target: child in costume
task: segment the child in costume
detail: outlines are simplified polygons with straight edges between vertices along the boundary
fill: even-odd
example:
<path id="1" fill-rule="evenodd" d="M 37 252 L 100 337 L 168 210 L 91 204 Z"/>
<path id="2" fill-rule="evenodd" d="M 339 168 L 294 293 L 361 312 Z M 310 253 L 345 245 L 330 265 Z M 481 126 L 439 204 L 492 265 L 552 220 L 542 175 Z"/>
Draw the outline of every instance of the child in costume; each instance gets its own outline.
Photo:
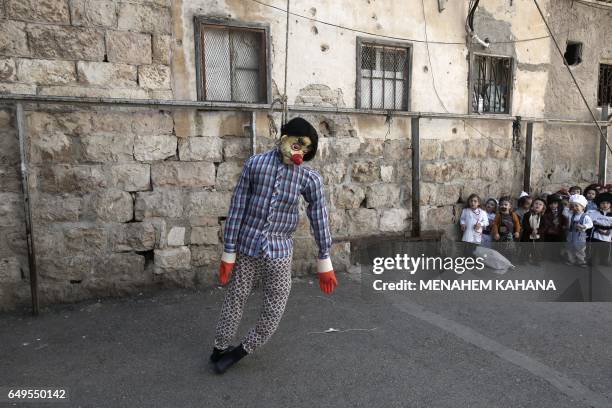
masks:
<path id="1" fill-rule="evenodd" d="M 561 195 L 556 194 L 550 194 L 547 199 L 547 208 L 544 214 L 542 231 L 544 235 L 544 240 L 546 243 L 547 257 L 551 260 L 558 260 L 560 255 L 564 249 L 561 243 L 565 244 L 568 224 L 568 219 L 564 214 L 564 208 Z"/>
<path id="2" fill-rule="evenodd" d="M 467 203 L 467 207 L 463 209 L 460 218 L 460 224 L 462 232 L 463 232 L 462 241 L 468 243 L 468 250 L 473 250 L 475 245 L 480 245 L 482 241 L 482 233 L 484 227 L 488 226 L 488 218 L 485 211 L 480 208 L 480 197 L 476 194 L 471 194 L 468 198 Z"/>
<path id="3" fill-rule="evenodd" d="M 567 239 L 567 254 L 568 260 L 566 263 L 570 265 L 577 265 L 582 267 L 586 267 L 586 248 L 587 236 L 586 231 L 594 226 L 590 217 L 584 211 L 587 204 L 586 198 L 579 194 L 570 196 L 569 202 L 571 213 L 568 230 Z"/>
<path id="4" fill-rule="evenodd" d="M 517 206 L 517 210 L 515 212 L 521 221 L 522 223 L 523 216 L 530 210 L 533 199 L 533 198 L 526 193 L 527 192 L 522 192 L 518 200 Z"/>
<path id="5" fill-rule="evenodd" d="M 592 263 L 595 264 L 609 265 L 610 253 L 610 249 L 612 238 L 612 212 L 611 208 L 612 200 L 612 194 L 606 192 L 598 195 L 595 200 L 599 207 L 597 210 L 592 210 L 587 213 L 593 222 L 592 234 L 590 238 L 592 249 Z"/>
<path id="6" fill-rule="evenodd" d="M 512 261 L 515 254 L 515 246 L 514 241 L 519 239 L 521 230 L 520 219 L 513 211 L 510 197 L 501 197 L 499 203 L 499 211 L 492 223 L 491 231 L 493 239 L 497 242 L 496 248 L 506 257 Z"/>
<path id="7" fill-rule="evenodd" d="M 488 198 L 485 204 L 485 209 L 488 220 L 488 225 L 483 228 L 482 245 L 490 248 L 492 240 L 491 231 L 492 223 L 496 217 L 497 205 L 497 201 L 493 198 Z"/>
<path id="8" fill-rule="evenodd" d="M 598 208 L 597 204 L 595 202 L 595 198 L 597 197 L 598 193 L 595 187 L 594 186 L 590 186 L 584 189 L 584 195 L 587 200 L 587 205 L 585 209 L 586 213 L 593 210 L 597 210 Z"/>
<path id="9" fill-rule="evenodd" d="M 542 259 L 541 248 L 539 243 L 543 241 L 544 235 L 543 231 L 544 227 L 543 217 L 546 207 L 546 203 L 540 197 L 533 200 L 530 211 L 525 214 L 522 221 L 521 233 L 522 251 L 524 256 L 523 260 L 528 261 L 536 265 L 538 265 Z"/>
<path id="10" fill-rule="evenodd" d="M 284 311 L 291 287 L 291 268 L 293 245 L 292 234 L 297 227 L 299 216 L 298 205 L 300 196 L 304 197 L 308 205 L 306 210 L 319 251 L 317 265 L 320 288 L 325 293 L 330 294 L 337 284 L 329 253 L 332 241 L 330 232 L 322 178 L 317 171 L 301 164 L 314 158 L 317 150 L 318 136 L 312 125 L 302 118 L 294 118 L 281 128 L 281 137 L 278 148 L 250 157 L 246 162 L 233 194 L 224 232 L 224 248 L 219 275 L 221 284 L 229 284 L 217 324 L 213 352 L 210 358 L 217 373 L 224 373 L 228 368 L 266 342 L 276 330 Z M 260 277 L 263 283 L 263 309 L 256 324 L 237 347 L 231 347 L 230 343 L 238 328 L 246 301 L 255 283 Z"/>

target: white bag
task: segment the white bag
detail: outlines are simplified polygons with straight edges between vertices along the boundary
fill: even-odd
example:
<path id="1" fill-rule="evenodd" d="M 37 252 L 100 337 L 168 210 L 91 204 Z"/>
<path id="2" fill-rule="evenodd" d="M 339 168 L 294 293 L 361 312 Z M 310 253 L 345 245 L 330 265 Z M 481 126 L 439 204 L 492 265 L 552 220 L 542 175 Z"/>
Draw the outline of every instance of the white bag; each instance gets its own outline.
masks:
<path id="1" fill-rule="evenodd" d="M 499 270 L 506 270 L 510 268 L 514 268 L 514 265 L 505 257 L 498 252 L 490 248 L 487 248 L 482 246 L 478 246 L 473 252 L 473 256 L 483 258 L 484 265 L 492 269 Z"/>

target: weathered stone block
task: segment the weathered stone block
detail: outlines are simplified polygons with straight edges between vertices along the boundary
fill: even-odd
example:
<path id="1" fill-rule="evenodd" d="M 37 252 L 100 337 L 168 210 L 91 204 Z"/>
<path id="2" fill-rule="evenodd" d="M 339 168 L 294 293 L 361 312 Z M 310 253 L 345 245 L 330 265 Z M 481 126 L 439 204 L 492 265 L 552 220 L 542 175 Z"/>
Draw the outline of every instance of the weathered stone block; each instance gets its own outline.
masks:
<path id="1" fill-rule="evenodd" d="M 70 15 L 67 0 L 5 0 L 6 11 L 10 19 L 37 22 L 55 23 L 66 24 L 70 24 Z"/>
<path id="2" fill-rule="evenodd" d="M 138 78 L 140 86 L 146 89 L 171 89 L 171 72 L 169 67 L 164 65 L 156 64 L 154 65 L 143 65 L 138 68 Z"/>
<path id="3" fill-rule="evenodd" d="M 93 162 L 119 162 L 134 161 L 133 148 L 134 150 L 134 136 L 130 134 L 119 133 L 119 134 L 94 134 L 84 135 L 81 138 L 81 150 L 82 160 Z"/>
<path id="4" fill-rule="evenodd" d="M 0 283 L 15 282 L 21 281 L 21 267 L 18 257 L 8 257 L 0 259 Z"/>
<path id="5" fill-rule="evenodd" d="M 393 182 L 394 181 L 393 170 L 393 166 L 387 166 L 383 165 L 380 167 L 381 177 L 381 181 L 387 183 Z"/>
<path id="6" fill-rule="evenodd" d="M 365 198 L 365 194 L 364 189 L 356 185 L 350 185 L 348 186 L 344 185 L 340 186 L 336 189 L 335 200 L 335 205 L 337 208 L 348 209 L 359 208 L 361 204 Z"/>
<path id="7" fill-rule="evenodd" d="M 367 187 L 367 197 L 366 204 L 368 208 L 385 208 L 396 207 L 400 205 L 400 198 L 401 194 L 400 187 L 394 184 L 375 184 Z"/>
<path id="8" fill-rule="evenodd" d="M 227 216 L 231 199 L 231 192 L 220 192 L 198 191 L 189 193 L 186 208 L 186 214 L 188 217 L 199 216 Z"/>
<path id="9" fill-rule="evenodd" d="M 166 240 L 167 246 L 181 246 L 185 245 L 185 227 L 174 226 L 170 228 Z"/>
<path id="10" fill-rule="evenodd" d="M 487 140 L 479 139 L 473 139 L 468 142 L 468 157 L 473 158 L 486 158 L 488 153 L 488 149 L 489 143 Z"/>
<path id="11" fill-rule="evenodd" d="M 106 178 L 101 168 L 96 166 L 61 164 L 41 168 L 39 180 L 41 190 L 45 192 L 61 193 L 63 192 L 74 193 L 93 192 L 107 187 Z"/>
<path id="12" fill-rule="evenodd" d="M 15 60 L 11 58 L 0 58 L 0 81 L 12 82 L 17 80 Z"/>
<path id="13" fill-rule="evenodd" d="M 151 186 L 150 182 L 151 178 L 150 173 L 150 164 L 132 163 L 134 164 L 123 164 L 113 165 L 110 170 L 111 174 L 112 186 L 125 191 L 147 191 L 151 190 Z"/>
<path id="14" fill-rule="evenodd" d="M 93 199 L 93 209 L 99 220 L 111 222 L 126 222 L 132 220 L 134 212 L 133 211 L 133 200 L 131 195 L 127 192 L 115 189 L 109 189 L 97 192 Z"/>
<path id="15" fill-rule="evenodd" d="M 385 160 L 393 160 L 402 161 L 410 158 L 412 153 L 411 150 L 410 140 L 404 139 L 398 139 L 394 140 L 386 140 L 384 144 L 384 156 Z"/>
<path id="16" fill-rule="evenodd" d="M 71 20 L 73 26 L 91 26 L 112 27 L 116 27 L 117 22 L 116 13 L 116 5 L 114 0 L 70 0 Z"/>
<path id="17" fill-rule="evenodd" d="M 38 264 L 37 270 L 42 278 L 60 281 L 68 281 L 70 280 L 81 281 L 91 274 L 94 264 L 93 258 L 86 255 L 75 255 L 77 256 L 52 258 L 42 257 L 37 260 Z"/>
<path id="18" fill-rule="evenodd" d="M 17 59 L 17 72 L 19 80 L 24 83 L 32 83 L 44 85 L 64 84 L 76 81 L 75 67 L 74 62 L 68 61 L 38 60 L 40 59 Z"/>
<path id="19" fill-rule="evenodd" d="M 480 162 L 480 175 L 483 179 L 487 180 L 492 181 L 498 180 L 499 176 L 500 168 L 501 161 L 493 159 L 485 159 Z"/>
<path id="20" fill-rule="evenodd" d="M 146 221 L 144 222 L 135 222 L 123 224 L 114 224 L 110 230 L 110 242 L 112 250 L 116 252 L 139 251 L 145 251 L 153 249 L 155 247 L 156 239 L 156 230 L 153 223 Z"/>
<path id="21" fill-rule="evenodd" d="M 197 161 L 222 162 L 222 154 L 223 142 L 221 138 L 215 137 L 189 137 L 179 139 L 179 158 L 183 161 Z"/>
<path id="22" fill-rule="evenodd" d="M 348 224 L 348 233 L 352 236 L 364 236 L 373 235 L 378 232 L 378 216 L 376 210 L 360 208 L 347 211 L 348 215 L 347 226 Z"/>
<path id="23" fill-rule="evenodd" d="M 21 56 L 28 56 L 29 54 L 27 36 L 25 30 L 25 25 L 24 23 L 11 20 L 3 20 L 0 26 L 0 55 Z"/>
<path id="24" fill-rule="evenodd" d="M 393 209 L 389 209 L 383 210 L 380 220 L 380 231 L 385 232 L 402 232 L 406 230 L 410 225 L 408 216 L 409 214 L 407 209 L 401 208 L 395 208 Z"/>
<path id="25" fill-rule="evenodd" d="M 34 220 L 44 222 L 78 221 L 83 208 L 83 199 L 79 197 L 47 195 L 43 194 L 37 194 L 33 200 L 32 213 Z"/>
<path id="26" fill-rule="evenodd" d="M 191 252 L 188 246 L 180 246 L 182 247 L 177 247 L 162 249 L 154 249 L 154 263 L 157 268 L 168 269 L 183 269 L 190 268 L 191 262 Z"/>
<path id="27" fill-rule="evenodd" d="M 337 210 L 329 209 L 329 216 L 330 230 L 334 239 L 347 236 L 348 232 L 347 214 L 346 210 Z"/>
<path id="28" fill-rule="evenodd" d="M 151 179 L 154 186 L 200 187 L 211 186 L 215 184 L 215 167 L 213 163 L 205 162 L 177 162 L 167 161 L 152 164 L 151 173 Z"/>
<path id="29" fill-rule="evenodd" d="M 347 171 L 347 166 L 345 163 L 335 162 L 329 162 L 321 165 L 320 172 L 326 185 L 333 185 L 337 184 L 342 183 L 346 175 Z"/>
<path id="30" fill-rule="evenodd" d="M 190 243 L 200 245 L 215 245 L 219 243 L 219 235 L 220 229 L 217 225 L 212 227 L 191 227 Z"/>
<path id="31" fill-rule="evenodd" d="M 135 220 L 143 220 L 144 218 L 159 217 L 180 218 L 183 214 L 183 198 L 181 191 L 171 190 L 157 190 L 150 192 L 142 192 L 136 193 L 135 216 Z"/>
<path id="32" fill-rule="evenodd" d="M 420 159 L 423 161 L 435 160 L 439 159 L 442 151 L 442 146 L 439 140 L 433 139 L 422 139 L 420 142 Z"/>
<path id="33" fill-rule="evenodd" d="M 421 166 L 421 179 L 425 182 L 447 182 L 459 177 L 462 172 L 462 167 L 461 162 L 441 161 L 438 162 L 426 163 Z M 472 175 L 476 177 L 476 174 Z"/>
<path id="34" fill-rule="evenodd" d="M 31 54 L 36 57 L 58 59 L 100 61 L 104 59 L 105 52 L 104 41 L 104 32 L 96 29 L 64 26 L 60 27 L 43 25 L 32 25 L 28 27 L 28 36 Z"/>
<path id="35" fill-rule="evenodd" d="M 171 114 L 166 112 L 155 111 L 157 112 L 150 112 L 134 113 L 130 115 L 131 126 L 132 130 L 135 134 L 144 135 L 157 134 L 155 135 L 168 134 L 172 134 L 174 126 L 173 122 L 173 118 Z"/>
<path id="36" fill-rule="evenodd" d="M 9 192 L 22 193 L 22 185 L 21 174 L 18 166 L 5 167 L 3 165 L 0 169 L 0 191 L 5 192 Z"/>
<path id="37" fill-rule="evenodd" d="M 217 190 L 233 190 L 236 185 L 238 181 L 243 168 L 243 164 L 239 162 L 227 161 L 220 164 L 217 170 L 217 176 L 215 185 Z"/>
<path id="38" fill-rule="evenodd" d="M 444 142 L 443 147 L 443 152 L 441 157 L 448 159 L 454 159 L 465 158 L 467 153 L 466 140 L 450 140 Z"/>
<path id="39" fill-rule="evenodd" d="M 191 261 L 192 265 L 197 266 L 209 266 L 213 265 L 217 267 L 221 259 L 222 249 L 220 246 L 207 246 L 194 245 L 190 246 L 191 252 Z"/>
<path id="40" fill-rule="evenodd" d="M 69 162 L 73 160 L 72 151 L 72 139 L 62 133 L 56 132 L 38 134 L 33 134 L 31 139 L 30 150 L 30 159 L 32 163 L 39 163 L 51 161 L 54 162 Z"/>
<path id="41" fill-rule="evenodd" d="M 59 86 L 39 86 L 39 95 L 62 96 L 87 97 L 104 98 L 144 99 L 150 98 L 146 90 L 138 88 L 104 88 L 85 86 Z"/>
<path id="42" fill-rule="evenodd" d="M 251 114 L 247 112 L 201 112 L 199 119 L 199 131 L 202 136 L 247 136 L 251 118 Z"/>
<path id="43" fill-rule="evenodd" d="M 152 60 L 151 51 L 151 36 L 148 34 L 135 33 L 131 32 L 107 31 L 106 38 L 106 45 L 108 61 L 131 64 L 151 64 Z"/>
<path id="44" fill-rule="evenodd" d="M 85 253 L 89 255 L 96 254 L 103 254 L 107 249 L 107 236 L 105 228 L 95 226 L 83 225 L 85 226 L 72 227 L 64 230 L 64 238 L 65 248 L 71 251 Z"/>
<path id="45" fill-rule="evenodd" d="M 192 216 L 194 217 L 189 217 L 189 222 L 191 226 L 218 226 L 219 224 L 219 218 L 215 216 Z"/>
<path id="46" fill-rule="evenodd" d="M 125 64 L 118 64 L 103 62 L 96 62 L 78 61 L 77 67 L 79 82 L 89 85 L 121 88 L 124 87 L 137 86 L 137 67 Z"/>
<path id="47" fill-rule="evenodd" d="M 119 3 L 118 28 L 121 30 L 129 30 L 133 31 L 171 34 L 172 30 L 172 25 L 170 9 L 165 7 L 159 7 L 147 4 Z"/>
<path id="48" fill-rule="evenodd" d="M 436 229 L 441 227 L 445 225 L 454 224 L 455 220 L 453 214 L 453 208 L 452 204 L 447 206 L 443 206 L 426 209 L 426 217 L 424 217 L 423 222 L 424 226 L 428 229 Z"/>
<path id="49" fill-rule="evenodd" d="M 223 139 L 223 155 L 225 160 L 232 159 L 245 159 L 250 157 L 252 152 L 251 141 L 250 139 L 246 138 L 229 137 Z"/>
<path id="50" fill-rule="evenodd" d="M 0 94 L 21 94 L 34 95 L 37 93 L 37 89 L 36 85 L 16 83 L 0 83 Z"/>
<path id="51" fill-rule="evenodd" d="M 7 227 L 21 225 L 24 221 L 23 200 L 21 194 L 16 193 L 0 192 L 0 227 Z"/>
<path id="52" fill-rule="evenodd" d="M 383 147 L 385 142 L 381 140 L 370 139 L 365 143 L 360 143 L 360 155 L 371 156 L 378 158 L 382 158 L 384 150 Z M 340 143 L 344 143 L 347 139 L 342 139 Z M 340 148 L 336 150 L 343 150 Z M 356 140 L 358 139 L 353 139 Z"/>
<path id="53" fill-rule="evenodd" d="M 177 140 L 176 136 L 170 135 L 137 135 L 134 140 L 134 157 L 140 161 L 148 161 L 163 160 L 176 154 L 177 148 Z"/>
<path id="54" fill-rule="evenodd" d="M 88 289 L 93 290 L 97 289 L 102 291 L 102 293 L 108 293 L 109 286 L 126 290 L 127 288 L 126 284 L 135 283 L 144 283 L 149 279 L 145 270 L 145 257 L 141 255 L 133 253 L 112 253 L 99 258 L 94 265 L 93 272 L 86 277 L 83 283 Z"/>
<path id="55" fill-rule="evenodd" d="M 166 65 L 170 65 L 172 56 L 172 36 L 159 34 L 154 34 L 152 38 L 152 59 L 153 63 L 161 64 Z"/>
<path id="56" fill-rule="evenodd" d="M 353 181 L 368 183 L 374 182 L 380 180 L 380 166 L 376 163 L 372 161 L 367 161 L 363 162 L 357 162 L 353 163 L 352 168 L 352 177 Z"/>

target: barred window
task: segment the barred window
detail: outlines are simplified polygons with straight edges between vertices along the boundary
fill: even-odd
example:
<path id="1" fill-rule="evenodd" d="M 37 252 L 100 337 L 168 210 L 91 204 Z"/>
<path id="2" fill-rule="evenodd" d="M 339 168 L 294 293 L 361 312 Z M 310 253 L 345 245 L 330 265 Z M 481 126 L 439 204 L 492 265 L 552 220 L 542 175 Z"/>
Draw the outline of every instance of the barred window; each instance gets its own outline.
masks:
<path id="1" fill-rule="evenodd" d="M 470 86 L 471 90 L 470 113 L 510 113 L 510 108 L 512 84 L 512 58 L 485 55 L 473 54 L 470 69 Z"/>
<path id="2" fill-rule="evenodd" d="M 370 42 L 358 37 L 358 56 L 357 64 L 358 68 L 356 94 L 356 103 L 358 108 L 367 109 L 408 110 L 409 103 L 410 73 L 410 45 L 381 42 Z"/>
<path id="3" fill-rule="evenodd" d="M 258 28 L 241 25 L 232 25 L 213 23 L 202 18 L 196 18 L 198 93 L 198 100 L 258 103 L 269 103 L 267 54 L 268 39 L 266 27 Z"/>
<path id="4" fill-rule="evenodd" d="M 600 64 L 598 88 L 597 101 L 598 99 L 598 106 L 612 105 L 612 65 L 604 64 Z"/>

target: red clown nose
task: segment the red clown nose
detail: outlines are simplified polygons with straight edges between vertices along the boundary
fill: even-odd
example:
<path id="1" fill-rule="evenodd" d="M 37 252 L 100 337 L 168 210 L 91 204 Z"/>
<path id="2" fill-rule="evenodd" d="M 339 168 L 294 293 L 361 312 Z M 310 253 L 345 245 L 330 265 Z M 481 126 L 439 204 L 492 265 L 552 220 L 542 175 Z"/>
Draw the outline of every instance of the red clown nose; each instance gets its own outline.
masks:
<path id="1" fill-rule="evenodd" d="M 302 155 L 298 154 L 294 154 L 291 156 L 291 160 L 294 164 L 299 165 L 300 165 L 303 163 L 303 159 Z"/>

